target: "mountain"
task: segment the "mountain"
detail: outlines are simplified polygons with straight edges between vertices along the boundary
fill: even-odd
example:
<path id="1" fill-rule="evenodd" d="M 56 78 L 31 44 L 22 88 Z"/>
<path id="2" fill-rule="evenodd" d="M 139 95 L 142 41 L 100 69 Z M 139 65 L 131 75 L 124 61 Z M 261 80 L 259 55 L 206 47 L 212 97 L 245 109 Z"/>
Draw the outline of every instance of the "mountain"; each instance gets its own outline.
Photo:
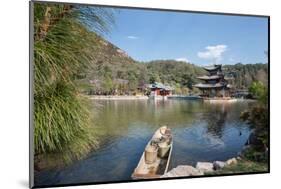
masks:
<path id="1" fill-rule="evenodd" d="M 96 49 L 93 53 L 94 58 L 89 69 L 78 77 L 78 82 L 82 92 L 89 94 L 136 94 L 139 90 L 144 88 L 145 84 L 157 81 L 171 86 L 175 88 L 175 92 L 179 94 L 195 93 L 199 91 L 192 87 L 195 83 L 201 82 L 197 78 L 197 76 L 206 74 L 206 72 L 203 68 L 193 64 L 174 60 L 156 60 L 148 62 L 139 62 L 130 57 L 126 52 L 99 36 L 96 36 L 96 43 L 95 45 Z M 226 73 L 230 73 L 234 77 L 234 81 L 233 85 L 237 88 L 248 88 L 252 82 L 258 80 L 267 85 L 268 68 L 267 64 L 243 64 L 239 63 L 234 65 L 224 65 L 223 67 Z"/>
<path id="2" fill-rule="evenodd" d="M 95 50 L 93 53 L 94 58 L 90 67 L 84 72 L 80 74 L 78 82 L 82 92 L 89 94 L 112 94 L 117 88 L 121 91 L 125 91 L 127 92 L 135 90 L 139 85 L 142 80 L 144 84 L 147 80 L 145 73 L 147 72 L 145 64 L 141 64 L 132 59 L 126 52 L 99 36 L 96 36 Z"/>

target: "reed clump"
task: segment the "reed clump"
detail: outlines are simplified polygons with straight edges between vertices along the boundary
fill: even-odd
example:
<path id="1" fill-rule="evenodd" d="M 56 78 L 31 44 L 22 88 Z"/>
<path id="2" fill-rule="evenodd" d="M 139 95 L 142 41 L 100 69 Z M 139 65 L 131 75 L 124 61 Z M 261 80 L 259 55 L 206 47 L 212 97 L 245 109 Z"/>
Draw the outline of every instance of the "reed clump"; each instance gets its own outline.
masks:
<path id="1" fill-rule="evenodd" d="M 95 58 L 92 53 L 96 48 L 97 35 L 92 31 L 106 32 L 108 28 L 106 26 L 112 22 L 110 12 L 102 12 L 98 9 L 94 9 L 89 7 L 82 7 L 70 5 L 62 5 L 43 3 L 34 3 L 34 57 L 33 61 L 34 75 L 33 89 L 34 97 L 34 141 L 35 157 L 47 157 L 51 154 L 62 154 L 64 158 L 64 162 L 69 162 L 74 159 L 79 159 L 96 146 L 98 142 L 94 132 L 94 127 L 87 100 L 80 95 L 76 81 L 76 76 L 88 69 Z"/>

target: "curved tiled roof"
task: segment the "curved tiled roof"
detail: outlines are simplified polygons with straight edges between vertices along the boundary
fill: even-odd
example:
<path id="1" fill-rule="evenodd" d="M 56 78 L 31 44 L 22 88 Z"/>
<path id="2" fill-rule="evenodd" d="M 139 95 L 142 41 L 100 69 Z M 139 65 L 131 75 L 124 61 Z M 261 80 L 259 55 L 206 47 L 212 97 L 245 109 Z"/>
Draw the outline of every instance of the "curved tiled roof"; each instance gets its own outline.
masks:
<path id="1" fill-rule="evenodd" d="M 205 80 L 213 80 L 221 78 L 221 76 L 217 75 L 213 75 L 211 76 L 201 76 L 197 77 L 198 79 Z"/>
<path id="2" fill-rule="evenodd" d="M 156 82 L 154 83 L 149 85 L 149 88 L 157 88 L 167 90 L 175 90 L 170 86 L 168 86 L 158 82 Z"/>
<path id="3" fill-rule="evenodd" d="M 214 70 L 221 69 L 222 65 L 220 64 L 217 65 L 216 63 L 215 65 L 209 66 L 205 66 L 204 69 L 208 71 L 213 71 Z"/>

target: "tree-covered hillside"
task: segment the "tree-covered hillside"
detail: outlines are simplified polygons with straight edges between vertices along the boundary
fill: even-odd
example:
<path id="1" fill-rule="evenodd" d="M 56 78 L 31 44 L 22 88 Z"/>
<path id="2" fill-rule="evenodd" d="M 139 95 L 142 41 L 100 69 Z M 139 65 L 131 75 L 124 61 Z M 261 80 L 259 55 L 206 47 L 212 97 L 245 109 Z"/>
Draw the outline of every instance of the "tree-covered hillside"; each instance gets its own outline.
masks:
<path id="1" fill-rule="evenodd" d="M 92 60 L 90 68 L 85 72 L 80 73 L 78 77 L 80 83 L 80 87 L 83 92 L 89 94 L 101 94 L 106 95 L 116 93 L 117 90 L 122 91 L 122 93 L 127 93 L 135 91 L 139 85 L 143 80 L 144 84 L 147 80 L 147 78 L 144 78 L 147 71 L 145 66 L 136 62 L 122 50 L 114 45 L 98 36 L 95 36 L 98 38 L 95 51 L 92 51 L 93 56 L 96 58 Z"/>
<path id="2" fill-rule="evenodd" d="M 184 62 L 180 62 L 173 60 L 156 60 L 158 61 L 153 61 L 146 63 L 146 67 L 147 67 L 150 80 L 148 81 L 152 82 L 156 81 L 166 83 L 174 86 L 177 85 L 185 86 L 191 89 L 193 84 L 199 81 L 195 78 L 200 75 L 206 74 L 206 73 L 203 68 L 196 66 L 193 64 L 188 63 Z"/>
<path id="3" fill-rule="evenodd" d="M 231 65 L 225 65 L 224 68 L 225 72 L 230 73 L 234 78 L 234 87 L 240 89 L 247 88 L 247 90 L 254 81 L 259 81 L 263 83 L 266 87 L 268 84 L 268 64 L 264 64 L 260 63 L 256 64 L 245 64 L 237 63 L 239 64 Z"/>
<path id="4" fill-rule="evenodd" d="M 174 93 L 179 94 L 199 93 L 197 89 L 192 86 L 201 81 L 197 79 L 197 76 L 207 74 L 203 68 L 194 64 L 173 60 L 156 60 L 148 62 L 138 62 L 133 59 L 124 51 L 97 35 L 96 36 L 97 40 L 96 49 L 91 53 L 95 57 L 92 61 L 90 69 L 78 75 L 81 89 L 86 94 L 109 95 L 118 95 L 144 93 L 145 84 L 156 82 L 160 82 L 164 84 L 172 86 L 175 90 Z M 231 75 L 234 79 L 231 83 L 238 89 L 244 89 L 249 87 L 253 81 L 260 81 L 265 84 L 267 84 L 268 69 L 266 64 L 243 64 L 239 63 L 234 65 L 224 65 L 223 68 L 226 75 Z"/>

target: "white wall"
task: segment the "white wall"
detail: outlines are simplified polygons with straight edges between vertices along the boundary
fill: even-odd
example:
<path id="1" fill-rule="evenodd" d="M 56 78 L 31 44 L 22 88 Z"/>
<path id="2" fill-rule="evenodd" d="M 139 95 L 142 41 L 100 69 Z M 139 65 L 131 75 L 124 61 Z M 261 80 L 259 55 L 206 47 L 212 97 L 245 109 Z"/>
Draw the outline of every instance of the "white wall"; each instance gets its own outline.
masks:
<path id="1" fill-rule="evenodd" d="M 6 0 L 1 2 L 0 10 L 1 28 L 0 42 L 1 46 L 0 67 L 0 80 L 1 84 L 0 97 L 0 122 L 0 149 L 1 153 L 0 158 L 0 188 L 27 188 L 28 184 L 28 107 L 28 93 L 29 55 L 28 51 L 29 33 L 28 18 L 29 16 L 27 0 Z M 184 0 L 98 0 L 72 0 L 77 2 L 107 4 L 161 8 L 191 10 L 255 14 L 271 15 L 271 123 L 271 174 L 259 175 L 238 176 L 179 180 L 161 181 L 104 185 L 92 186 L 82 186 L 85 188 L 107 189 L 112 188 L 161 188 L 225 188 L 265 188 L 271 185 L 279 185 L 281 165 L 280 160 L 281 155 L 280 144 L 281 125 L 278 118 L 281 105 L 279 97 L 281 93 L 279 76 L 281 72 L 280 47 L 280 41 L 281 29 L 280 25 L 281 15 L 279 1 L 273 0 Z M 63 0 L 67 3 L 72 1 Z"/>

